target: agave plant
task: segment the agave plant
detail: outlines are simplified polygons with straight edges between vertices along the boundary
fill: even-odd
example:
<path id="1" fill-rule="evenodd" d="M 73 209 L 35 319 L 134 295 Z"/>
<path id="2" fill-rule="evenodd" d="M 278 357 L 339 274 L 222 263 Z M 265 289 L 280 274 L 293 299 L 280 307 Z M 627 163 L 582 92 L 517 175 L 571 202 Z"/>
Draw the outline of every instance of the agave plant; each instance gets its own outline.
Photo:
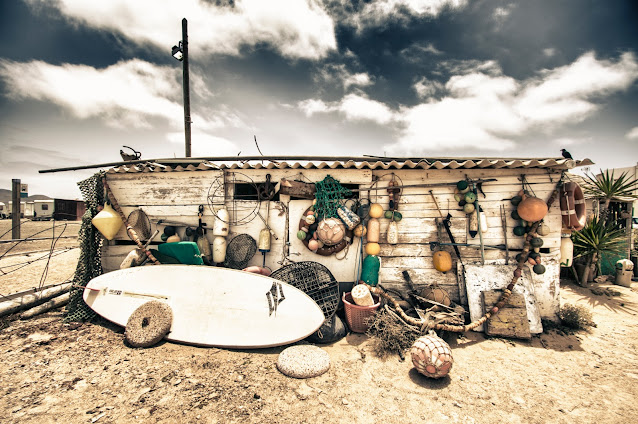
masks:
<path id="1" fill-rule="evenodd" d="M 601 258 L 614 254 L 621 254 L 626 251 L 627 246 L 626 243 L 627 237 L 624 230 L 620 228 L 614 223 L 608 223 L 598 217 L 594 217 L 586 223 L 583 229 L 572 234 L 572 239 L 574 246 L 574 258 L 583 257 L 587 257 L 587 269 L 596 264 L 599 273 L 601 272 L 600 265 Z M 580 281 L 587 281 L 586 275 L 582 277 Z"/>
<path id="2" fill-rule="evenodd" d="M 600 214 L 603 221 L 607 221 L 608 209 L 611 200 L 615 198 L 624 198 L 637 199 L 638 195 L 634 194 L 638 188 L 638 179 L 631 179 L 627 172 L 623 173 L 617 178 L 614 178 L 614 173 L 607 170 L 603 173 L 601 169 L 601 174 L 597 177 L 587 174 L 585 176 L 585 192 L 600 200 L 601 204 Z"/>

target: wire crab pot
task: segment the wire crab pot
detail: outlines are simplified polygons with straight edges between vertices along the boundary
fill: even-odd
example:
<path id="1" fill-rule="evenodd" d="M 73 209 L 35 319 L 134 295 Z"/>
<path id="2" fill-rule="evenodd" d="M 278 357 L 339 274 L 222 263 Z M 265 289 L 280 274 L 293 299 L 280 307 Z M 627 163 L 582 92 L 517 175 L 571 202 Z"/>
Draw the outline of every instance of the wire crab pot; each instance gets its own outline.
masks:
<path id="1" fill-rule="evenodd" d="M 273 272 L 270 277 L 283 281 L 303 291 L 316 302 L 323 312 L 326 319 L 330 319 L 335 313 L 339 304 L 339 285 L 337 281 L 330 271 L 323 265 L 319 263 L 310 261 L 291 263 Z"/>

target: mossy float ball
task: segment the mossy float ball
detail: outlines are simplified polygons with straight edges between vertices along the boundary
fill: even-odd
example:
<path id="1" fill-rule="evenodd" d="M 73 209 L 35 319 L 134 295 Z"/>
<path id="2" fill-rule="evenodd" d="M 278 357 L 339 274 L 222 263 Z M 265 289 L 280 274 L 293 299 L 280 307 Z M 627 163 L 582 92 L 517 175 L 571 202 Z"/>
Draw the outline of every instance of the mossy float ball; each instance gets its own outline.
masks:
<path id="1" fill-rule="evenodd" d="M 457 188 L 460 190 L 464 190 L 468 188 L 468 182 L 465 180 L 461 180 L 457 182 Z"/>
<path id="2" fill-rule="evenodd" d="M 520 225 L 515 227 L 514 227 L 513 231 L 516 236 L 523 236 L 525 233 L 525 227 Z"/>

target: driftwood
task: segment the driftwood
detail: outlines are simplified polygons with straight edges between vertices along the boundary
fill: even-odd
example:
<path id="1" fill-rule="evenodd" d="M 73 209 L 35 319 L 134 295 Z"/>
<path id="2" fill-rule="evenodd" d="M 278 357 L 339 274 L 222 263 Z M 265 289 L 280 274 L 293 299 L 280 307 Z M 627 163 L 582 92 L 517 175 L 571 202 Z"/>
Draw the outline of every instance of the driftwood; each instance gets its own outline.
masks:
<path id="1" fill-rule="evenodd" d="M 279 193 L 292 196 L 297 198 L 308 199 L 314 199 L 316 192 L 316 188 L 314 183 L 309 183 L 291 180 L 288 180 L 283 177 L 280 181 Z"/>
<path id="2" fill-rule="evenodd" d="M 69 283 L 45 289 L 32 294 L 27 294 L 17 298 L 0 303 L 0 316 L 4 316 L 30 308 L 36 306 L 40 303 L 43 302 L 70 290 L 71 283 Z"/>
<path id="3" fill-rule="evenodd" d="M 70 292 L 67 292 L 50 300 L 40 305 L 30 309 L 22 313 L 20 317 L 22 319 L 28 319 L 40 314 L 67 304 L 69 301 L 70 296 Z"/>

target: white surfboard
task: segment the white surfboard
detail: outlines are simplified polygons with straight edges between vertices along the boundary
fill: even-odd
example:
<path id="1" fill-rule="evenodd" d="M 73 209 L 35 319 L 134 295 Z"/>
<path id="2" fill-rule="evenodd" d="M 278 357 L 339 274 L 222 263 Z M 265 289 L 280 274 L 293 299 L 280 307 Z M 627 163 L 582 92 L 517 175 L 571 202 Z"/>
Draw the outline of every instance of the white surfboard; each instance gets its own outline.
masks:
<path id="1" fill-rule="evenodd" d="M 88 283 L 83 295 L 85 302 L 101 316 L 121 326 L 125 326 L 132 312 L 146 301 L 157 300 L 165 302 L 173 309 L 173 324 L 165 339 L 195 345 L 234 348 L 263 348 L 289 344 L 302 339 L 318 330 L 324 320 L 323 313 L 317 304 L 302 291 L 284 282 L 260 275 L 231 269 L 189 265 L 157 265 L 123 269 L 107 273 L 93 279 Z"/>

